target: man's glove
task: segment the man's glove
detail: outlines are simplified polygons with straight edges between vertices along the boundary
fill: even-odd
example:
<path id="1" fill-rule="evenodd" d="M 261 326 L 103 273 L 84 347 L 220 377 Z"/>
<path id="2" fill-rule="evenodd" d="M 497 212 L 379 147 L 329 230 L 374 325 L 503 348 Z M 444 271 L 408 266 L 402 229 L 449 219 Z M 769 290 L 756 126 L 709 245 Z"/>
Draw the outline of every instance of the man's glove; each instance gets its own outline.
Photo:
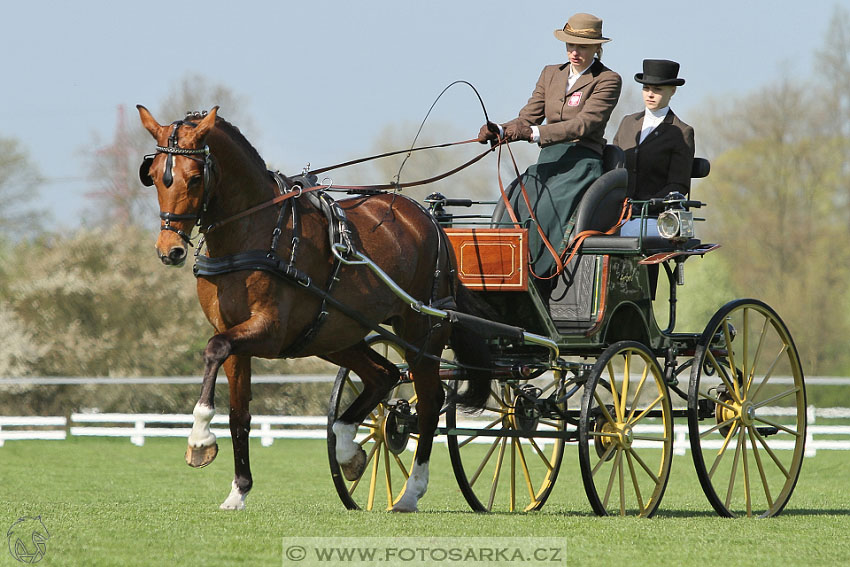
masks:
<path id="1" fill-rule="evenodd" d="M 506 127 L 505 135 L 508 141 L 531 141 L 533 133 L 531 127 L 515 122 L 513 122 Z"/>
<path id="2" fill-rule="evenodd" d="M 484 144 L 490 142 L 494 142 L 498 140 L 499 131 L 499 127 L 494 123 L 488 121 L 481 128 L 478 135 L 478 142 Z"/>

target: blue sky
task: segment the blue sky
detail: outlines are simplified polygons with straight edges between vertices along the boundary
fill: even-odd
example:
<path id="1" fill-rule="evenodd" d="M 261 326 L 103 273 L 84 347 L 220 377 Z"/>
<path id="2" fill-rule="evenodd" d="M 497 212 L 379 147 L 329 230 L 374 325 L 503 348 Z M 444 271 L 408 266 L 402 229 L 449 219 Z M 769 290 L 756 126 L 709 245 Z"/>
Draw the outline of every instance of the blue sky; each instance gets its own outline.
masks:
<path id="1" fill-rule="evenodd" d="M 604 61 L 631 85 L 644 57 L 679 60 L 686 83 L 674 97 L 673 108 L 684 118 L 708 98 L 722 104 L 784 75 L 813 77 L 814 51 L 821 48 L 835 5 L 850 9 L 850 2 L 767 0 L 693 2 L 684 0 L 574 2 L 485 0 L 275 2 L 267 0 L 185 2 L 80 0 L 76 2 L 29 1 L 5 2 L 0 27 L 0 50 L 3 54 L 4 85 L 0 113 L 0 136 L 18 138 L 50 182 L 40 188 L 39 201 L 63 224 L 76 225 L 88 188 L 83 179 L 89 172 L 84 156 L 94 139 L 108 140 L 114 130 L 118 105 L 125 105 L 130 127 L 140 128 L 134 106 L 140 102 L 154 110 L 178 81 L 193 73 L 229 88 L 248 105 L 239 111 L 250 116 L 257 132 L 244 132 L 268 161 L 290 173 L 309 162 L 318 167 L 369 153 L 382 127 L 419 122 L 439 92 L 453 80 L 466 79 L 479 89 L 492 119 L 503 121 L 513 118 L 526 101 L 544 64 L 564 62 L 564 46 L 551 35 L 573 12 L 588 11 L 604 18 L 604 34 L 614 40 L 605 46 Z M 484 119 L 472 92 L 455 88 L 436 108 L 433 119 L 453 124 L 466 137 L 474 136 Z M 180 117 L 159 115 L 161 123 Z"/>

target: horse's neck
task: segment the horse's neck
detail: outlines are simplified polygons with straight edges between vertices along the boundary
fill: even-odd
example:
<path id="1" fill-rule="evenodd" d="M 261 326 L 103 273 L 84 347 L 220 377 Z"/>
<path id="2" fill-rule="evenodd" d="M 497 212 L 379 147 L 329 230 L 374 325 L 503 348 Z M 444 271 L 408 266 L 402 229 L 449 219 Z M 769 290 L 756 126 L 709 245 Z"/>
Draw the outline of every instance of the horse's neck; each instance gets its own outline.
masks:
<path id="1" fill-rule="evenodd" d="M 271 200 L 275 195 L 273 181 L 264 167 L 258 167 L 252 159 L 230 159 L 221 164 L 220 179 L 215 183 L 209 210 L 210 220 L 214 222 L 224 221 L 257 205 Z M 243 218 L 235 220 L 208 235 L 207 244 L 211 254 L 218 256 L 232 254 L 245 250 L 267 248 L 277 221 L 277 207 L 268 207 Z M 228 148 L 232 152 L 242 150 Z M 216 150 L 211 147 L 214 156 Z"/>

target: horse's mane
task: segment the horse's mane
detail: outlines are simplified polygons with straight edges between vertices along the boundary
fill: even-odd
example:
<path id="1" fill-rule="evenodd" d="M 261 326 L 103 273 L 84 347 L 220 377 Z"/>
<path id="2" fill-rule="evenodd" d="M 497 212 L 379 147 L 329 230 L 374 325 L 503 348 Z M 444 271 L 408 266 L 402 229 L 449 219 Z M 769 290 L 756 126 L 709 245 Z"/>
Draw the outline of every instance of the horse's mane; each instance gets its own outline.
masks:
<path id="1" fill-rule="evenodd" d="M 261 167 L 266 169 L 266 163 L 259 153 L 241 132 L 238 128 L 220 116 L 216 116 L 216 127 L 238 144 L 242 146 L 247 156 L 254 160 Z"/>

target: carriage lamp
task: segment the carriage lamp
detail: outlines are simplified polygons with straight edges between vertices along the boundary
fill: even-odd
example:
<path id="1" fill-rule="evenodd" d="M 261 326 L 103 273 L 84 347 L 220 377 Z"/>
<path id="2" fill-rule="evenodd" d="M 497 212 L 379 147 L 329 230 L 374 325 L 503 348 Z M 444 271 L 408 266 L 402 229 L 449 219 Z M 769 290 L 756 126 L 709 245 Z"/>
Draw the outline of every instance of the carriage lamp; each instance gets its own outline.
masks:
<path id="1" fill-rule="evenodd" d="M 665 199 L 666 209 L 658 215 L 657 223 L 658 231 L 661 236 L 667 239 L 680 242 L 686 241 L 694 236 L 693 214 L 691 211 L 685 210 L 681 203 L 685 198 L 681 193 L 672 193 Z"/>

